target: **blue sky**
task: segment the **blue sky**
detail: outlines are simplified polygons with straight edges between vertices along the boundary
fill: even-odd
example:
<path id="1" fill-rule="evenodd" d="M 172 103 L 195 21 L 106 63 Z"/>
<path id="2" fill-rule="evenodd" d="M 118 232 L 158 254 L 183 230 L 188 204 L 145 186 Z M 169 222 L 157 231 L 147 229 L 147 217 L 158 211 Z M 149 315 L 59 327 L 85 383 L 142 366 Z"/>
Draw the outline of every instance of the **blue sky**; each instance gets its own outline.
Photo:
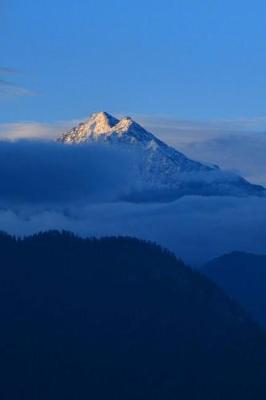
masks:
<path id="1" fill-rule="evenodd" d="M 0 81 L 0 123 L 23 121 L 50 122 L 78 118 L 99 110 L 105 110 L 115 113 L 163 116 L 180 119 L 255 118 L 265 116 L 266 90 L 266 2 L 261 0 L 248 1 L 244 0 L 141 0 L 77 0 L 2 0 L 0 4 L 0 30 L 2 41 L 0 64 L 0 80 L 9 81 L 18 86 L 9 86 Z M 7 72 L 2 68 L 10 68 L 15 70 Z"/>

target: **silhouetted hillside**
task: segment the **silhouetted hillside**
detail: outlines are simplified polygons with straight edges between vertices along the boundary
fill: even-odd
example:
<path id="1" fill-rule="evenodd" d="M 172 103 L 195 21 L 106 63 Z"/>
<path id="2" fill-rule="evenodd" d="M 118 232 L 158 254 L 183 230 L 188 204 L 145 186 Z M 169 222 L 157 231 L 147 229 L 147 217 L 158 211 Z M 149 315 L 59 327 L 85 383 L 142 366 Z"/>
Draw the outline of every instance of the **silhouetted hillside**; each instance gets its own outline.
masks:
<path id="1" fill-rule="evenodd" d="M 18 240 L 3 234 L 0 238 L 0 306 L 1 314 L 0 347 L 0 399 L 55 400 L 104 400 L 108 399 L 123 400 L 174 400 L 229 400 L 264 399 L 266 394 L 266 340 L 264 332 L 244 314 L 241 308 L 231 301 L 208 279 L 186 267 L 172 255 L 155 245 L 130 238 L 81 239 L 69 233 L 50 232 Z"/>
<path id="2" fill-rule="evenodd" d="M 253 317 L 266 327 L 266 256 L 238 252 L 234 252 L 222 256 L 215 259 L 203 266 L 202 271 L 203 272 L 225 289 L 228 294 L 235 299 L 247 309 Z"/>

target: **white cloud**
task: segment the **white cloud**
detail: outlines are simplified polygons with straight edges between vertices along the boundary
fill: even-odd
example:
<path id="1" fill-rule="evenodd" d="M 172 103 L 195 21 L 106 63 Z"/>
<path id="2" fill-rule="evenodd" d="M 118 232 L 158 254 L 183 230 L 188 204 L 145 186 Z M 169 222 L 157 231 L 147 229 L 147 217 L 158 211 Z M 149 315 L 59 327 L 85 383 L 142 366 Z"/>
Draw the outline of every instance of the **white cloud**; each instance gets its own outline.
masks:
<path id="1" fill-rule="evenodd" d="M 0 99 L 6 98 L 7 97 L 28 96 L 33 96 L 37 94 L 34 92 L 21 86 L 9 81 L 9 80 L 4 79 L 0 79 Z M 0 75 L 9 75 L 15 75 L 19 74 L 19 71 L 15 69 L 6 67 L 0 67 Z"/>
<path id="2" fill-rule="evenodd" d="M 0 98 L 23 96 L 33 96 L 37 94 L 30 90 L 3 80 L 0 80 Z"/>
<path id="3" fill-rule="evenodd" d="M 56 138 L 67 129 L 72 126 L 73 121 L 60 121 L 62 122 L 50 123 L 26 122 L 10 123 L 6 123 L 0 124 L 0 140 L 7 140 L 12 141 L 20 139 L 33 139 L 52 140 Z"/>

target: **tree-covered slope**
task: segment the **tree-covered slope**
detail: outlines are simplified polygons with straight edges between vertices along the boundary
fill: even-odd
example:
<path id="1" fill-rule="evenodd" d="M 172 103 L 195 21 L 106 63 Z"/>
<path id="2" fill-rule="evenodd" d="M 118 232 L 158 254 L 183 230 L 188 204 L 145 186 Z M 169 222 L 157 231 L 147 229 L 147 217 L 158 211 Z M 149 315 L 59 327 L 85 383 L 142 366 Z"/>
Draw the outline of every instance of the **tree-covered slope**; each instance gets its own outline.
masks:
<path id="1" fill-rule="evenodd" d="M 265 289 L 266 285 L 266 256 L 240 252 L 233 252 L 222 256 L 210 261 L 202 267 L 202 272 L 222 287 L 223 287 L 227 294 L 235 299 L 247 309 L 254 318 L 266 327 L 266 293 Z"/>
<path id="2" fill-rule="evenodd" d="M 242 309 L 226 297 L 223 292 L 206 278 L 186 267 L 172 255 L 155 245 L 130 238 L 81 239 L 67 233 L 50 232 L 19 240 L 3 235 L 0 239 L 0 309 L 1 313 L 0 348 L 0 399 L 50 400 L 111 399 L 121 400 L 142 399 L 181 399 L 198 400 L 263 399 L 266 393 L 266 340 L 264 332 L 248 318 Z"/>

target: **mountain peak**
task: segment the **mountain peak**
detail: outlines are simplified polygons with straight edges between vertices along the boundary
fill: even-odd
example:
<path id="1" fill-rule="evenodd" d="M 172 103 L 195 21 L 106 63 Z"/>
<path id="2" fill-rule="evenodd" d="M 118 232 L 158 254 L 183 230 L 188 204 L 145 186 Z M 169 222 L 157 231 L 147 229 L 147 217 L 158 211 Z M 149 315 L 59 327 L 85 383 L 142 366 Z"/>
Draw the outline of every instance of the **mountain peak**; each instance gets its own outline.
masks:
<path id="1" fill-rule="evenodd" d="M 109 122 L 109 123 L 116 122 L 116 118 L 115 118 L 110 114 L 104 111 L 99 111 L 101 112 L 96 112 L 90 115 L 89 119 L 93 119 L 97 121 L 104 121 L 102 120 Z"/>
<path id="2" fill-rule="evenodd" d="M 84 123 L 82 124 L 86 125 L 87 129 L 92 129 L 95 134 L 102 134 L 107 132 L 111 130 L 119 121 L 111 115 L 106 112 L 96 112 L 91 115 L 88 120 Z"/>
<path id="3" fill-rule="evenodd" d="M 102 111 L 93 113 L 85 122 L 82 122 L 77 126 L 73 128 L 65 134 L 61 136 L 58 140 L 62 142 L 69 143 L 77 143 L 86 141 L 89 139 L 95 139 L 95 140 L 99 137 L 104 137 L 109 136 L 113 134 L 117 134 L 121 136 L 126 133 L 136 134 L 136 133 L 144 135 L 148 133 L 130 117 L 124 117 L 119 120 L 106 112 Z"/>
<path id="4" fill-rule="evenodd" d="M 133 199 L 152 199 L 154 195 L 158 199 L 174 199 L 186 195 L 213 195 L 246 196 L 250 195 L 265 196 L 265 188 L 251 184 L 240 176 L 224 172 L 213 166 L 190 159 L 176 149 L 169 146 L 129 117 L 124 117 L 119 120 L 104 111 L 92 114 L 89 118 L 58 138 L 58 142 L 71 144 L 88 143 L 104 143 L 137 155 L 137 160 L 134 167 L 137 175 L 135 191 Z"/>
<path id="5" fill-rule="evenodd" d="M 77 143 L 86 141 L 89 138 L 93 138 L 95 139 L 100 136 L 105 135 L 111 132 L 114 127 L 119 123 L 119 120 L 114 117 L 106 112 L 102 111 L 103 112 L 96 112 L 91 115 L 85 122 L 82 122 L 70 130 L 59 138 L 58 141 L 68 143 Z"/>
<path id="6" fill-rule="evenodd" d="M 128 117 L 123 117 L 114 128 L 115 131 L 119 133 L 122 133 L 130 131 L 133 128 L 138 128 L 144 130 L 141 126 L 136 123 L 132 118 L 127 116 Z"/>

